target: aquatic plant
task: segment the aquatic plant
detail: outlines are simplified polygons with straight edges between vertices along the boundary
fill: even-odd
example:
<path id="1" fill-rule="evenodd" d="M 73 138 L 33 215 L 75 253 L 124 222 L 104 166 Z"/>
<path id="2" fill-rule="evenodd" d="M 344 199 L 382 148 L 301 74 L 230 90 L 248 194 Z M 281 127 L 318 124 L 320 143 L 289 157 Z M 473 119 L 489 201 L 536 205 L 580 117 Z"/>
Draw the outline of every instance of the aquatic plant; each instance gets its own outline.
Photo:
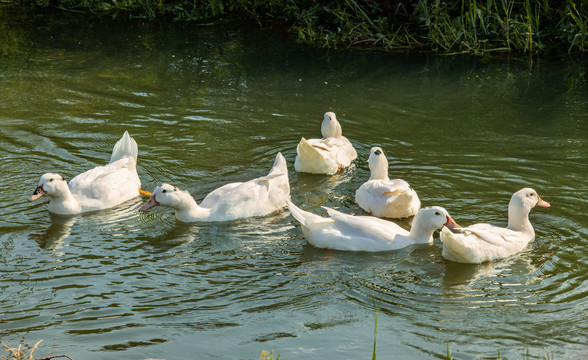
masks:
<path id="1" fill-rule="evenodd" d="M 450 342 L 447 342 L 447 346 L 446 359 L 449 360 L 453 360 L 453 358 L 450 350 L 449 343 Z"/>
<path id="2" fill-rule="evenodd" d="M 451 2 L 436 0 L 401 0 L 392 2 L 384 0 L 325 0 L 321 1 L 267 0 L 169 0 L 4 0 L 23 6 L 59 9 L 71 12 L 83 12 L 103 16 L 155 19 L 160 18 L 171 18 L 182 21 L 208 21 L 229 18 L 249 19 L 264 27 L 280 25 L 295 35 L 300 42 L 329 47 L 356 46 L 368 46 L 389 49 L 417 48 L 452 54 L 459 53 L 483 54 L 492 51 L 516 51 L 526 53 L 534 53 L 550 49 L 571 52 L 588 50 L 588 2 L 571 0 L 550 1 L 546 0 L 466 0 Z"/>
<path id="3" fill-rule="evenodd" d="M 0 360 L 34 360 L 34 353 L 39 345 L 43 340 L 39 340 L 29 351 L 29 355 L 26 355 L 26 350 L 24 350 L 22 344 L 19 344 L 18 348 L 13 348 L 3 343 L 1 343 L 4 347 L 10 354 L 7 356 L 0 356 Z"/>
<path id="4" fill-rule="evenodd" d="M 374 300 L 375 313 L 375 317 L 374 336 L 374 341 L 372 355 L 372 360 L 376 360 L 376 342 L 377 336 L 378 310 L 377 305 Z"/>
<path id="5" fill-rule="evenodd" d="M 419 11 L 429 31 L 429 36 L 434 46 L 446 52 L 467 52 L 506 51 L 517 50 L 527 52 L 538 52 L 548 46 L 555 47 L 558 33 L 563 36 L 567 35 L 567 39 L 560 38 L 564 44 L 569 42 L 568 53 L 575 49 L 586 51 L 587 17 L 582 15 L 573 1 L 563 1 L 563 7 L 553 8 L 547 0 L 535 1 L 525 0 L 521 1 L 507 0 L 476 0 L 462 1 L 461 6 L 452 8 L 445 2 L 420 0 Z M 588 6 L 582 4 L 583 14 L 587 14 Z M 559 18 L 558 24 L 552 21 Z"/>
<path id="6" fill-rule="evenodd" d="M 2 342 L 2 346 L 8 351 L 9 355 L 0 355 L 0 360 L 35 360 L 34 354 L 37 349 L 39 345 L 43 340 L 39 340 L 33 347 L 29 349 L 24 349 L 27 347 L 19 343 L 18 348 L 13 348 L 7 345 Z M 49 360 L 61 358 L 66 358 L 70 360 L 74 360 L 67 355 L 57 355 L 55 356 L 47 356 L 37 359 L 40 360 Z M 28 355 L 26 354 L 27 350 L 30 351 Z"/>
<path id="7" fill-rule="evenodd" d="M 263 350 L 260 355 L 259 360 L 279 360 L 280 358 L 280 354 L 276 355 L 278 356 L 274 358 L 274 350 L 269 351 Z"/>

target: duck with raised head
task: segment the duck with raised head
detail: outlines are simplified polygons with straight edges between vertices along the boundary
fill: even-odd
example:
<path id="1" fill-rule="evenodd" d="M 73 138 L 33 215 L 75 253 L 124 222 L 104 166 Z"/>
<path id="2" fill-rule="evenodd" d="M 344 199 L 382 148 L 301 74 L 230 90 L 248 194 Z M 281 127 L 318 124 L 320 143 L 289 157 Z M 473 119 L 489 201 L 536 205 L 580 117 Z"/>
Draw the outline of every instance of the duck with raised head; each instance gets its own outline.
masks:
<path id="1" fill-rule="evenodd" d="M 330 216 L 326 218 L 301 209 L 288 200 L 288 209 L 295 219 L 301 224 L 303 233 L 308 243 L 316 247 L 336 250 L 359 251 L 366 251 L 370 252 L 396 250 L 415 244 L 433 244 L 433 232 L 445 226 L 449 228 L 459 227 L 444 208 L 436 206 L 424 208 L 419 211 L 413 220 L 412 227 L 409 232 L 395 223 L 372 216 L 356 216 L 345 214 L 324 206 Z"/>
<path id="2" fill-rule="evenodd" d="M 341 124 L 337 121 L 335 113 L 331 112 L 325 112 L 321 127 L 322 139 L 305 139 L 303 136 L 297 147 L 297 154 L 294 166 L 297 172 L 332 175 L 342 170 L 349 165 L 357 157 L 357 153 L 350 141 L 342 135 Z"/>
<path id="3" fill-rule="evenodd" d="M 78 175 L 68 182 L 61 175 L 53 173 L 47 173 L 41 176 L 39 183 L 32 196 L 29 197 L 29 201 L 34 201 L 46 194 L 49 198 L 48 211 L 60 215 L 70 215 L 110 208 L 133 198 L 141 194 L 150 195 L 140 189 L 141 184 L 136 167 L 137 163 L 138 147 L 136 142 L 126 130 L 122 137 L 114 146 L 109 163 L 103 166 L 99 166 Z"/>
<path id="4" fill-rule="evenodd" d="M 388 162 L 383 150 L 379 147 L 372 147 L 368 161 L 370 170 L 370 178 L 358 188 L 355 195 L 356 203 L 363 209 L 373 215 L 378 217 L 393 218 L 404 218 L 412 216 L 416 214 L 420 208 L 421 204 L 417 194 L 405 180 L 399 179 L 390 179 L 388 175 Z"/>
<path id="5" fill-rule="evenodd" d="M 441 230 L 441 239 L 443 243 L 442 256 L 448 260 L 461 263 L 477 263 L 490 262 L 508 257 L 517 253 L 526 247 L 535 237 L 534 229 L 528 217 L 531 210 L 534 206 L 545 207 L 550 207 L 549 203 L 541 199 L 535 190 L 528 188 L 523 188 L 513 194 L 508 206 L 508 227 L 501 227 L 485 223 L 480 223 L 457 229 L 460 233 L 454 233 L 447 229 Z"/>
<path id="6" fill-rule="evenodd" d="M 286 161 L 282 154 L 278 152 L 273 166 L 267 176 L 256 178 L 245 182 L 229 183 L 211 192 L 198 204 L 188 191 L 181 190 L 174 186 L 167 184 L 160 185 L 154 190 L 148 202 L 138 210 L 145 211 L 159 205 L 173 208 L 177 219 L 182 222 L 204 222 L 227 221 L 243 218 L 266 215 L 276 211 L 280 211 L 285 205 L 290 193 L 290 189 Z"/>

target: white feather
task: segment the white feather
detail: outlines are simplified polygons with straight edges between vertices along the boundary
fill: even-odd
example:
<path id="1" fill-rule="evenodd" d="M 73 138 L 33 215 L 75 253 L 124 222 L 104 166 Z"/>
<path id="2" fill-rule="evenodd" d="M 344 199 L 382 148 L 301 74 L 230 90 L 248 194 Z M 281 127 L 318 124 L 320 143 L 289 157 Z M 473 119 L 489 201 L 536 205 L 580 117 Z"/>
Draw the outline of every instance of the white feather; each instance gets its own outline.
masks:
<path id="1" fill-rule="evenodd" d="M 49 173 L 42 175 L 37 189 L 42 188 L 42 194 L 47 194 L 50 199 L 48 210 L 53 213 L 64 215 L 68 215 L 111 208 L 134 197 L 138 196 L 141 183 L 136 168 L 138 149 L 137 144 L 133 138 L 125 131 L 124 135 L 114 146 L 110 161 L 107 165 L 94 168 L 76 176 L 67 184 L 59 174 Z M 30 200 L 38 198 L 33 196 Z"/>
<path id="2" fill-rule="evenodd" d="M 529 211 L 535 206 L 550 207 L 548 203 L 540 199 L 534 189 L 524 188 L 513 194 L 510 201 L 508 210 L 509 222 L 507 227 L 500 227 L 484 223 L 476 224 L 463 228 L 460 233 L 454 233 L 446 229 L 441 230 L 441 238 L 443 245 L 442 256 L 449 260 L 462 263 L 478 263 L 494 261 L 514 255 L 524 249 L 535 238 L 535 232 L 528 218 Z"/>
<path id="3" fill-rule="evenodd" d="M 326 174 L 331 175 L 350 165 L 353 160 L 358 156 L 350 141 L 346 137 L 342 136 L 341 127 L 336 118 L 335 114 L 331 112 L 326 112 L 321 127 L 322 139 L 309 139 L 307 140 L 303 137 L 297 147 L 297 155 L 294 166 L 297 172 L 302 172 L 318 174 Z"/>

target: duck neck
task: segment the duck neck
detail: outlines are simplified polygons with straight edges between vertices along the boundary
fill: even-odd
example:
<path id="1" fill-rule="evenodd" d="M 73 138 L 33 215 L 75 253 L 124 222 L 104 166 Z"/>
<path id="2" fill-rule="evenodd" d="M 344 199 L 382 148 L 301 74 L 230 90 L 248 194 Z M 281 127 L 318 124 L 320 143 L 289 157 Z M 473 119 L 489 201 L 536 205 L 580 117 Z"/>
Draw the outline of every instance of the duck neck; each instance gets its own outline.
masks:
<path id="1" fill-rule="evenodd" d="M 433 243 L 433 234 L 436 229 L 427 229 L 421 222 L 420 212 L 419 214 L 418 212 L 413 221 L 409 236 L 414 239 L 418 243 Z"/>
<path id="2" fill-rule="evenodd" d="M 425 229 L 413 226 L 411 229 L 409 236 L 414 239 L 417 243 L 432 243 L 433 241 L 433 236 L 434 230 L 432 231 L 425 230 Z"/>
<path id="3" fill-rule="evenodd" d="M 68 186 L 61 188 L 57 193 L 49 195 L 50 201 L 48 208 L 49 212 L 57 214 L 65 215 L 70 214 L 77 214 L 81 212 L 81 206 L 77 200 L 75 199 Z"/>
<path id="4" fill-rule="evenodd" d="M 530 222 L 528 217 L 529 211 L 520 205 L 510 203 L 508 211 L 508 228 L 515 231 L 519 231 L 529 233 L 534 233 L 534 230 Z"/>
<path id="5" fill-rule="evenodd" d="M 377 160 L 375 164 L 370 164 L 370 179 L 368 180 L 389 180 L 388 171 L 388 163 L 387 159 L 383 156 L 380 156 Z"/>
<path id="6" fill-rule="evenodd" d="M 199 206 L 194 199 L 190 194 L 186 193 L 181 202 L 175 209 L 175 214 L 177 219 L 183 222 L 191 222 L 199 220 L 204 220 L 210 215 L 210 211 Z"/>
<path id="7" fill-rule="evenodd" d="M 340 125 L 336 120 L 332 120 L 327 122 L 325 120 L 321 125 L 321 133 L 324 139 L 331 137 L 339 138 L 342 137 L 342 130 Z"/>

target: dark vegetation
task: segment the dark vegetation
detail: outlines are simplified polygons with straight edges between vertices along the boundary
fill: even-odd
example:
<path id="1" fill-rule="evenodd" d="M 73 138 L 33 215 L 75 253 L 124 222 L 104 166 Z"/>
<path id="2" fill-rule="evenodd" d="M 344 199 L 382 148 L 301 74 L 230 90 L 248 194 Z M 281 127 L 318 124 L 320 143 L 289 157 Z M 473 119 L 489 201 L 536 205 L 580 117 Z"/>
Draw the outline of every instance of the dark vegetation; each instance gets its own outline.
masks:
<path id="1" fill-rule="evenodd" d="M 429 0 L 332 0 L 325 1 L 263 0 L 0 0 L 4 3 L 19 6 L 45 9 L 50 8 L 71 12 L 91 14 L 98 17 L 131 18 L 204 22 L 238 19 L 243 19 L 255 22 L 264 28 L 284 28 L 293 34 L 300 42 L 328 47 L 366 46 L 387 49 L 415 49 L 445 53 L 470 53 L 479 54 L 497 51 L 528 53 L 556 52 L 561 53 L 584 52 L 588 50 L 588 0 L 471 0 L 451 1 Z"/>

